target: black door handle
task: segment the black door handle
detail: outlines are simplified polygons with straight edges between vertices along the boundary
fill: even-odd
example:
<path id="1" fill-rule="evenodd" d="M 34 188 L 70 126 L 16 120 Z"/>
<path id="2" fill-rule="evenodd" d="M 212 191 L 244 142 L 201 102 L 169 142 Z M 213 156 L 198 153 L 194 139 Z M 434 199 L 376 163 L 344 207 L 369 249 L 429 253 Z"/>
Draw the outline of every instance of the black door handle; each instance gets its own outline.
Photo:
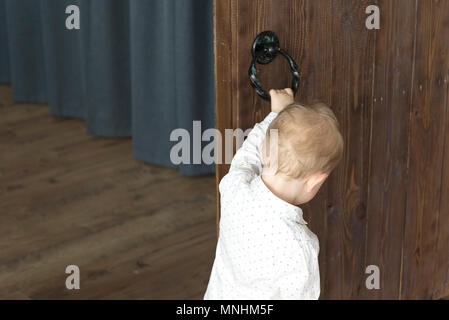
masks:
<path id="1" fill-rule="evenodd" d="M 293 77 L 291 84 L 291 88 L 295 96 L 296 95 L 300 81 L 300 76 L 297 65 L 293 59 L 288 54 L 288 53 L 281 49 L 279 45 L 279 40 L 276 34 L 271 31 L 263 31 L 257 35 L 253 43 L 252 50 L 252 54 L 253 58 L 248 72 L 251 84 L 255 91 L 265 100 L 270 101 L 270 96 L 268 92 L 263 89 L 257 77 L 256 63 L 263 64 L 268 64 L 277 56 L 278 52 L 288 60 Z"/>

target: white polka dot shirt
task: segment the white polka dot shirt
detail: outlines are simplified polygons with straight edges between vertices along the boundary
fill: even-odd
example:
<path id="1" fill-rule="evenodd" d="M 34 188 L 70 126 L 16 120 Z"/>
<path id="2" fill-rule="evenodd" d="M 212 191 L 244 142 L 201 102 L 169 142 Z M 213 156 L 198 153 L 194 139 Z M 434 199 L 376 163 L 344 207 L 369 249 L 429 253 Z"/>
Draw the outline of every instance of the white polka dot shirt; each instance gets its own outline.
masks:
<path id="1" fill-rule="evenodd" d="M 264 138 L 268 125 L 278 114 L 270 113 L 263 121 L 255 126 L 232 160 L 230 171 L 220 182 L 221 207 L 220 230 L 215 259 L 204 299 L 230 299 L 264 300 L 271 299 L 318 299 L 320 292 L 320 282 L 318 261 L 319 245 L 317 237 L 308 228 L 302 216 L 302 210 L 298 207 L 288 203 L 274 195 L 266 186 L 261 178 L 262 166 L 259 155 L 259 147 Z"/>

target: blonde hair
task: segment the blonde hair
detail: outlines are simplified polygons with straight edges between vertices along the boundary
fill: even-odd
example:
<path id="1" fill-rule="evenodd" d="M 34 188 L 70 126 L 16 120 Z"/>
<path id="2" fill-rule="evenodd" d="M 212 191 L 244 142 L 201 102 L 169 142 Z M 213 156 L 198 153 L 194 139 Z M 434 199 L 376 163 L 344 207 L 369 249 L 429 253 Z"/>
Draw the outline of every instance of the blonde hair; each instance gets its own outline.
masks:
<path id="1" fill-rule="evenodd" d="M 277 130 L 277 168 L 276 172 L 281 172 L 292 178 L 305 178 L 311 174 L 319 172 L 330 173 L 337 165 L 342 158 L 344 142 L 340 130 L 339 124 L 333 112 L 329 107 L 322 103 L 316 103 L 309 105 L 304 105 L 297 103 L 293 103 L 280 112 L 267 129 L 265 150 L 270 150 L 270 130 Z M 266 165 L 270 166 L 270 157 L 268 157 Z"/>

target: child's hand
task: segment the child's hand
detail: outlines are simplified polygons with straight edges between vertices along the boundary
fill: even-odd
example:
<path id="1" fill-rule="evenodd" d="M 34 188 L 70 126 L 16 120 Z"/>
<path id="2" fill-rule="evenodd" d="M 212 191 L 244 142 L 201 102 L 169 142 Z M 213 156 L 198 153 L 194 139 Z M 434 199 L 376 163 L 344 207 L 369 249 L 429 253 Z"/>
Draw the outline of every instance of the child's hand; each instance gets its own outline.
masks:
<path id="1" fill-rule="evenodd" d="M 294 98 L 292 89 L 288 88 L 279 90 L 271 89 L 269 93 L 271 97 L 271 111 L 277 113 L 281 112 L 284 108 L 293 103 L 294 103 Z"/>

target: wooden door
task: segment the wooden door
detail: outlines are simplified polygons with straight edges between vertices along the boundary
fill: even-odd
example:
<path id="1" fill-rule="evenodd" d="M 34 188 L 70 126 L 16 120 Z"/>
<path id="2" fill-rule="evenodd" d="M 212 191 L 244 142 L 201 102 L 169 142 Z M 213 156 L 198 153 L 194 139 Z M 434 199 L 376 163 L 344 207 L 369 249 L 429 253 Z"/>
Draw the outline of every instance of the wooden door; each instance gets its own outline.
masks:
<path id="1" fill-rule="evenodd" d="M 244 130 L 263 119 L 270 109 L 269 103 L 259 98 L 250 85 L 247 72 L 251 61 L 251 46 L 256 35 L 263 30 L 272 30 L 280 37 L 280 46 L 290 54 L 298 64 L 302 78 L 296 101 L 320 100 L 331 106 L 341 123 L 345 144 L 344 158 L 313 201 L 303 207 L 307 221 L 320 240 L 321 299 L 380 299 L 441 298 L 449 296 L 449 38 L 449 0 L 215 0 L 214 10 L 215 26 L 215 44 L 216 126 L 219 130 L 240 128 Z M 286 60 L 277 57 L 270 65 L 260 66 L 260 80 L 265 89 L 289 87 L 291 77 Z M 368 30 L 364 24 L 368 16 L 365 11 L 369 5 L 377 5 L 380 10 L 380 29 Z M 377 265 L 380 271 L 380 289 L 368 290 L 365 285 L 368 265 Z M 217 168 L 217 184 L 227 171 L 229 166 L 219 164 Z"/>

